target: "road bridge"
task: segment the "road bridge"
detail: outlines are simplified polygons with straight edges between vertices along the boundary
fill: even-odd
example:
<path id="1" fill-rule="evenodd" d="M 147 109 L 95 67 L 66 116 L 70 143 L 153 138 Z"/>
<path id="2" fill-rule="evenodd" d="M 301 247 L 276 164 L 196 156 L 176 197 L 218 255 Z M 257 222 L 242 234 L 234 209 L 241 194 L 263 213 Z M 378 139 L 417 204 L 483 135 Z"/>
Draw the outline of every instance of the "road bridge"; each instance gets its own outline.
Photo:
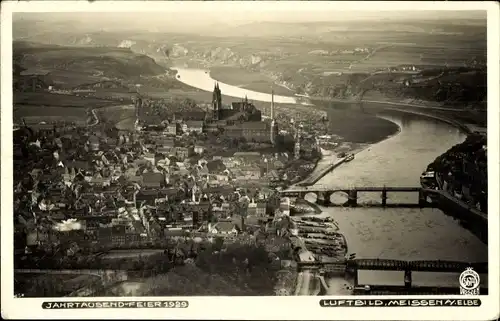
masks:
<path id="1" fill-rule="evenodd" d="M 363 204 L 363 206 L 396 207 L 433 207 L 435 206 L 427 201 L 427 197 L 429 194 L 429 190 L 418 187 L 395 187 L 385 186 L 363 187 L 343 187 L 321 186 L 316 185 L 312 186 L 293 186 L 285 190 L 279 192 L 282 197 L 291 197 L 304 198 L 306 195 L 311 193 L 316 195 L 316 203 L 325 206 L 335 206 L 330 199 L 332 194 L 340 192 L 346 194 L 349 199 L 344 203 L 339 206 L 358 207 L 358 193 L 367 193 L 369 192 L 380 193 L 381 200 L 381 204 Z M 387 204 L 388 193 L 407 193 L 411 192 L 418 193 L 418 202 L 410 203 Z"/>

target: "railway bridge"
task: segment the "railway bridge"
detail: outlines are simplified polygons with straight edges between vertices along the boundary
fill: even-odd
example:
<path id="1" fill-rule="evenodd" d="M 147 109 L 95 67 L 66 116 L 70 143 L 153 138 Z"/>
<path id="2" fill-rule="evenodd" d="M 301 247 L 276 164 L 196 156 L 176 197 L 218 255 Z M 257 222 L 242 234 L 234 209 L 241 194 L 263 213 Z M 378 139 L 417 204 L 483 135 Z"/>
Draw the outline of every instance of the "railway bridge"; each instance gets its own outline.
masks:
<path id="1" fill-rule="evenodd" d="M 312 186 L 293 186 L 285 190 L 279 192 L 282 197 L 292 197 L 303 198 L 308 194 L 312 193 L 316 195 L 316 203 L 323 206 L 339 206 L 332 203 L 330 199 L 332 194 L 340 192 L 346 194 L 348 199 L 342 206 L 354 207 L 358 206 L 358 193 L 380 193 L 381 203 L 371 204 L 363 204 L 363 206 L 399 207 L 417 207 L 421 208 L 426 207 L 435 207 L 433 204 L 427 201 L 427 196 L 432 195 L 433 190 L 429 190 L 418 187 L 390 187 L 386 186 L 372 187 L 343 187 L 321 186 L 316 185 Z M 418 202 L 408 203 L 387 203 L 389 193 L 418 193 Z"/>
<path id="2" fill-rule="evenodd" d="M 354 279 L 354 288 L 360 288 L 358 277 L 358 271 L 363 270 L 396 271 L 404 271 L 404 286 L 397 287 L 391 286 L 377 286 L 388 291 L 406 291 L 410 293 L 416 289 L 412 285 L 412 272 L 454 272 L 459 273 L 464 271 L 468 268 L 471 268 L 478 273 L 483 274 L 488 274 L 488 262 L 471 263 L 455 261 L 433 260 L 407 261 L 401 260 L 379 259 L 371 259 L 362 259 L 346 260 L 342 262 L 297 262 L 298 271 L 308 270 L 319 271 L 320 275 L 327 273 L 331 273 L 343 275 L 348 274 L 353 275 Z M 440 289 L 452 293 L 456 292 L 456 289 Z"/>

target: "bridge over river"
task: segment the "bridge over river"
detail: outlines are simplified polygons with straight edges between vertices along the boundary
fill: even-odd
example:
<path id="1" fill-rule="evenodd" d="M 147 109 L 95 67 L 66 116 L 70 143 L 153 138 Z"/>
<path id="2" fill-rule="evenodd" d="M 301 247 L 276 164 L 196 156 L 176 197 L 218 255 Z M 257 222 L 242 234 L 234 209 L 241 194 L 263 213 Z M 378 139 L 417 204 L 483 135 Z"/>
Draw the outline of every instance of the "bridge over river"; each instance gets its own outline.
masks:
<path id="1" fill-rule="evenodd" d="M 313 194 L 317 197 L 315 202 L 319 205 L 327 207 L 337 206 L 346 207 L 358 207 L 405 208 L 437 208 L 459 220 L 468 224 L 472 233 L 487 244 L 488 240 L 488 216 L 474 207 L 454 197 L 447 192 L 442 190 L 428 189 L 417 187 L 370 186 L 358 187 L 342 187 L 316 185 L 312 186 L 293 186 L 285 190 L 280 191 L 280 195 L 284 197 L 289 197 L 304 198 L 309 194 Z M 418 199 L 412 202 L 410 201 L 388 203 L 388 195 L 396 193 L 414 193 L 418 194 Z M 359 196 L 363 193 L 379 193 L 380 202 L 359 203 Z M 337 193 L 339 193 L 347 196 L 347 201 L 335 205 L 331 200 L 331 196 Z"/>
<path id="2" fill-rule="evenodd" d="M 328 293 L 329 286 L 325 280 L 325 275 L 340 275 L 344 276 L 347 274 L 354 276 L 353 289 L 353 294 L 392 294 L 396 293 L 419 294 L 458 294 L 458 279 L 456 287 L 444 286 L 415 286 L 412 282 L 412 272 L 451 272 L 460 273 L 470 268 L 480 274 L 488 274 L 488 264 L 485 262 L 475 263 L 471 263 L 455 261 L 429 260 L 410 261 L 381 259 L 354 259 L 341 262 L 330 263 L 322 262 L 298 262 L 298 269 L 299 273 L 309 273 L 319 280 L 322 288 L 320 293 Z M 358 273 L 361 270 L 396 271 L 404 271 L 404 285 L 369 285 L 359 284 Z M 481 287 L 482 294 L 487 294 L 487 288 Z M 297 292 L 306 292 L 305 288 Z"/>
<path id="3" fill-rule="evenodd" d="M 280 195 L 286 197 L 293 197 L 304 198 L 306 195 L 311 193 L 316 195 L 316 202 L 321 205 L 326 206 L 343 206 L 354 207 L 358 206 L 358 197 L 360 193 L 380 193 L 381 203 L 375 203 L 363 204 L 363 206 L 401 207 L 435 207 L 432 203 L 427 201 L 427 197 L 432 190 L 424 189 L 420 187 L 390 187 L 386 186 L 378 187 L 345 187 L 323 186 L 314 185 L 310 187 L 306 186 L 294 186 L 285 190 L 280 191 Z M 418 193 L 418 201 L 413 203 L 387 203 L 389 193 L 412 193 Z M 336 193 L 342 193 L 348 196 L 348 200 L 342 204 L 334 204 L 331 200 L 331 196 Z"/>

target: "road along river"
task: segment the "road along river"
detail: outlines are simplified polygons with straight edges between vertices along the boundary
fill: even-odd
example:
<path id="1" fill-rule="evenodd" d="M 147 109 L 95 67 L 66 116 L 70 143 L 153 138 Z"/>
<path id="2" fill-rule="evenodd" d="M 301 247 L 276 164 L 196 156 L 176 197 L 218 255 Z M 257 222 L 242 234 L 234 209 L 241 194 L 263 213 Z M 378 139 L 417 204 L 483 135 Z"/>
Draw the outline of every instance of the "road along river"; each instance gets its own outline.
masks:
<path id="1" fill-rule="evenodd" d="M 345 236 L 351 253 L 356 253 L 358 258 L 377 258 L 412 260 L 454 260 L 470 262 L 486 262 L 488 258 L 486 245 L 456 221 L 437 209 L 416 209 L 394 208 L 390 209 L 370 208 L 343 209 L 345 208 L 323 208 L 323 215 L 333 217 L 338 223 L 340 230 Z M 373 145 L 357 154 L 354 160 L 337 168 L 317 182 L 317 185 L 350 186 L 419 186 L 419 176 L 429 163 L 452 146 L 465 140 L 465 135 L 450 125 L 437 120 L 398 112 L 381 112 L 379 116 L 398 124 L 402 128 L 399 134 Z M 204 90 L 212 91 L 215 82 L 205 70 L 185 69 L 177 69 L 180 81 L 188 85 Z M 417 285 L 456 286 L 458 282 L 458 274 L 421 272 L 413 274 L 413 283 Z M 374 284 L 403 284 L 403 273 L 390 272 L 366 271 L 359 274 L 359 283 Z M 218 82 L 224 95 L 239 97 L 245 95 L 252 100 L 270 101 L 270 95 L 251 91 Z M 326 281 L 331 285 L 329 294 L 344 294 L 343 286 L 345 282 L 335 279 Z M 389 201 L 399 201 L 407 195 L 389 196 Z M 291 102 L 281 96 L 275 96 L 275 102 Z M 488 281 L 483 277 L 483 285 Z M 359 200 L 363 203 L 363 194 Z M 408 196 L 417 199 L 416 195 Z M 292 100 L 296 98 L 287 97 Z"/>

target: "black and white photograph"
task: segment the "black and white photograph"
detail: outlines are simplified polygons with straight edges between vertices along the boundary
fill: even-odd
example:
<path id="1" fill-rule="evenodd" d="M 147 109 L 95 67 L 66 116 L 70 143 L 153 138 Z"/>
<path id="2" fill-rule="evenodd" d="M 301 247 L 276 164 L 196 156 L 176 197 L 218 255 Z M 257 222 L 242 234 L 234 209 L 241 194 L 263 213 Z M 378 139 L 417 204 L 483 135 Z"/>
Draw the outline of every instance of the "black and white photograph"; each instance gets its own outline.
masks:
<path id="1" fill-rule="evenodd" d="M 8 3 L 9 13 L 2 12 L 2 29 L 6 28 L 3 15 L 9 15 L 11 39 L 2 38 L 2 302 L 32 302 L 35 309 L 68 309 L 80 316 L 132 304 L 137 308 L 175 308 L 175 314 L 203 309 L 195 297 L 254 297 L 261 306 L 239 306 L 241 317 L 266 314 L 278 297 L 301 297 L 315 312 L 310 318 L 333 320 L 336 306 L 432 306 L 494 308 L 487 316 L 498 316 L 498 133 L 498 111 L 498 47 L 498 38 L 491 44 L 490 16 L 498 20 L 498 4 L 470 4 L 470 10 L 456 4 L 380 2 L 358 6 L 327 2 L 171 2 L 153 1 L 120 3 L 35 1 L 28 5 Z M 222 300 L 207 309 L 210 316 L 225 312 Z M 300 305 L 284 312 L 290 320 L 307 314 L 290 315 Z M 117 310 L 122 318 L 141 309 Z M 417 294 L 433 300 L 413 300 Z M 2 304 L 2 314 L 13 309 Z"/>

